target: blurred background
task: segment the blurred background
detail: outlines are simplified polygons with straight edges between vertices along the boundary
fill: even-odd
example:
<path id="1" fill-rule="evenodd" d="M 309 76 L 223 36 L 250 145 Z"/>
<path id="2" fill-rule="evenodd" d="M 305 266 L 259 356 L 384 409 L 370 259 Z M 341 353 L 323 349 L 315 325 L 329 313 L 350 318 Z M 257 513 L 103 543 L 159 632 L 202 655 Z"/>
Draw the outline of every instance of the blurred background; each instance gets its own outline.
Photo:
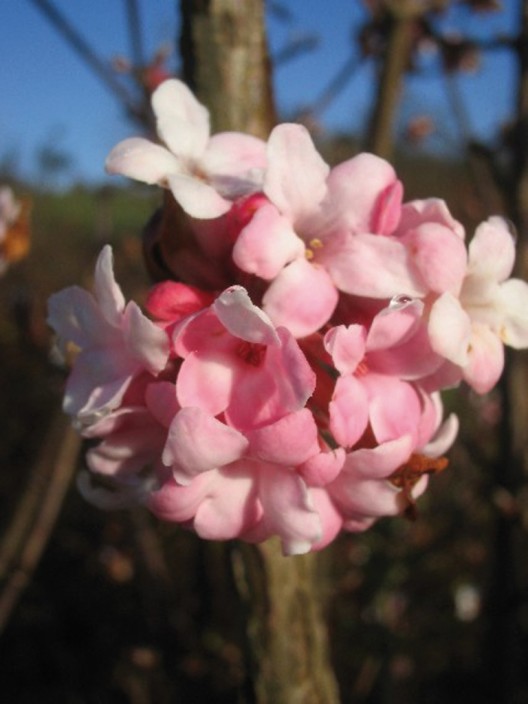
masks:
<path id="1" fill-rule="evenodd" d="M 117 278 L 128 297 L 141 301 L 149 284 L 142 257 L 140 231 L 160 202 L 159 191 L 104 174 L 105 156 L 121 138 L 149 132 L 149 96 L 161 79 L 182 74 L 179 46 L 182 26 L 179 0 L 22 0 L 0 3 L 0 186 L 10 186 L 22 207 L 0 248 L 0 425 L 0 669 L 3 701 L 84 703 L 251 702 L 241 611 L 225 566 L 225 547 L 202 543 L 179 528 L 158 525 L 142 510 L 106 514 L 84 503 L 75 486 L 79 447 L 59 411 L 65 373 L 56 358 L 46 322 L 46 297 L 71 284 L 89 286 L 93 262 L 104 242 L 114 245 Z M 419 702 L 528 702 L 528 514 L 525 355 L 518 353 L 509 360 L 503 385 L 484 398 L 461 389 L 447 395 L 446 406 L 461 415 L 462 430 L 446 471 L 434 478 L 420 503 L 418 521 L 383 520 L 365 535 L 346 535 L 326 551 L 321 579 L 328 606 L 332 653 L 344 701 L 377 704 Z M 518 231 L 519 275 L 527 276 L 528 172 L 528 5 L 523 0 L 279 0 L 266 2 L 266 20 L 277 109 L 280 120 L 304 122 L 330 164 L 367 149 L 392 160 L 404 184 L 406 198 L 442 197 L 470 235 L 478 222 L 497 212 L 511 219 Z"/>

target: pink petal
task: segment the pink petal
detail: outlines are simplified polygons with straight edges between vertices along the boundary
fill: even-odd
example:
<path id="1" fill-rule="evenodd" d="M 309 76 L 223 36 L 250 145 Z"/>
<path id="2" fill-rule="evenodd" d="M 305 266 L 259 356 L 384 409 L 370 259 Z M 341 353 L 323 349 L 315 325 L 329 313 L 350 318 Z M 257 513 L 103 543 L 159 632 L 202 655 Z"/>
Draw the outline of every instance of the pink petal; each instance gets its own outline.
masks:
<path id="1" fill-rule="evenodd" d="M 212 469 L 219 468 L 240 458 L 248 446 L 248 442 L 244 436 L 234 429 L 227 426 L 200 409 L 191 407 L 182 409 L 174 418 L 169 429 L 167 442 L 163 451 L 162 460 L 165 465 L 172 467 L 174 475 L 181 484 L 188 484 L 191 478 L 198 474 Z"/>
<path id="2" fill-rule="evenodd" d="M 148 507 L 156 516 L 162 520 L 186 523 L 194 517 L 200 505 L 204 500 L 214 483 L 218 473 L 214 470 L 196 476 L 188 486 L 178 485 L 172 477 L 159 488 L 151 493 L 147 502 Z"/>
<path id="3" fill-rule="evenodd" d="M 467 263 L 467 255 L 464 242 L 451 229 L 435 223 L 425 223 L 409 233 L 404 239 L 406 245 L 411 253 L 413 263 L 429 290 L 439 293 L 449 291 L 455 295 L 459 293 L 466 273 Z"/>
<path id="4" fill-rule="evenodd" d="M 301 464 L 320 451 L 317 439 L 317 429 L 311 412 L 306 409 L 300 411 L 288 414 L 274 423 L 248 432 L 247 436 L 250 444 L 248 452 L 251 456 L 263 461 L 293 467 Z"/>
<path id="5" fill-rule="evenodd" d="M 213 294 L 203 291 L 195 287 L 178 282 L 168 280 L 157 284 L 150 289 L 145 306 L 150 315 L 159 320 L 169 322 L 175 322 L 187 316 L 197 312 L 209 306 L 213 301 Z"/>
<path id="6" fill-rule="evenodd" d="M 118 174 L 150 184 L 166 185 L 169 174 L 183 173 L 184 168 L 180 160 L 164 147 L 153 143 L 143 138 L 129 138 L 116 145 L 107 157 L 105 167 L 108 174 Z"/>
<path id="7" fill-rule="evenodd" d="M 399 218 L 401 195 L 401 185 L 398 184 L 394 170 L 388 162 L 372 154 L 364 153 L 342 163 L 332 169 L 328 178 L 329 202 L 340 224 L 353 233 L 388 233 L 393 229 Z"/>
<path id="8" fill-rule="evenodd" d="M 238 428 L 247 431 L 273 423 L 289 413 L 302 409 L 313 392 L 315 385 L 315 375 L 295 340 L 286 329 L 280 328 L 278 332 L 282 345 L 278 347 L 268 347 L 263 364 L 256 368 L 246 366 L 232 386 L 229 406 L 225 413 L 229 423 Z"/>
<path id="9" fill-rule="evenodd" d="M 341 446 L 347 448 L 353 447 L 363 434 L 367 426 L 369 418 L 369 410 L 367 394 L 361 382 L 353 376 L 342 376 L 337 381 L 332 399 L 329 405 L 330 423 L 330 430 L 337 443 Z"/>
<path id="10" fill-rule="evenodd" d="M 197 101 L 194 95 L 184 83 L 176 79 L 164 81 L 152 94 L 152 106 L 156 117 L 158 134 L 173 153 L 184 158 L 191 158 L 200 157 L 206 148 L 209 137 L 209 114 L 207 109 Z"/>
<path id="11" fill-rule="evenodd" d="M 276 326 L 286 326 L 295 337 L 303 337 L 316 331 L 328 321 L 334 311 L 338 298 L 338 293 L 328 273 L 321 267 L 309 264 L 305 259 L 298 259 L 284 268 L 270 286 L 263 297 L 263 307 Z"/>
<path id="12" fill-rule="evenodd" d="M 264 513 L 264 521 L 268 531 L 272 534 L 278 535 L 281 540 L 283 551 L 285 555 L 301 554 L 309 551 L 314 544 L 321 540 L 322 534 L 322 528 L 320 518 L 311 501 L 306 486 L 301 478 L 291 471 L 276 466 L 272 464 L 261 465 L 259 473 L 259 495 Z"/>
<path id="13" fill-rule="evenodd" d="M 249 223 L 241 232 L 236 241 L 232 254 L 234 263 L 244 271 L 258 276 L 266 280 L 275 278 L 284 266 L 295 259 L 304 255 L 305 247 L 304 243 L 295 233 L 289 220 L 279 214 L 275 206 L 268 204 L 259 208 Z"/>
<path id="14" fill-rule="evenodd" d="M 310 496 L 316 511 L 320 518 L 322 526 L 322 537 L 311 546 L 312 551 L 320 550 L 333 541 L 340 531 L 343 523 L 343 519 L 340 513 L 326 491 L 322 489 L 314 488 L 310 490 Z"/>
<path id="15" fill-rule="evenodd" d="M 174 417 L 180 408 L 176 398 L 176 389 L 173 383 L 166 381 L 159 381 L 148 384 L 145 394 L 145 402 L 149 411 L 159 424 L 166 428 L 170 426 Z"/>
<path id="16" fill-rule="evenodd" d="M 178 374 L 176 385 L 177 400 L 182 407 L 191 406 L 197 406 L 214 416 L 224 411 L 230 402 L 234 379 L 236 378 L 236 370 L 231 356 L 221 352 L 216 353 L 210 350 L 203 354 L 198 352 L 189 354 L 183 363 Z"/>
<path id="17" fill-rule="evenodd" d="M 414 299 L 410 299 L 401 305 L 390 305 L 374 317 L 368 333 L 366 344 L 368 351 L 383 350 L 400 344 L 410 337 L 417 329 L 420 322 L 424 307 L 422 302 Z"/>
<path id="18" fill-rule="evenodd" d="M 280 344 L 278 336 L 268 316 L 259 308 L 252 303 L 246 290 L 240 286 L 232 286 L 227 289 L 217 298 L 212 307 L 219 320 L 229 332 L 236 337 L 252 343 L 276 346 Z"/>
<path id="19" fill-rule="evenodd" d="M 315 148 L 308 132 L 303 126 L 295 124 L 281 124 L 272 131 L 268 141 L 268 166 L 265 178 L 264 192 L 281 213 L 295 222 L 315 210 L 326 194 L 326 178 L 329 172 L 329 168 Z"/>
<path id="20" fill-rule="evenodd" d="M 298 467 L 298 472 L 310 487 L 322 487 L 331 482 L 337 477 L 345 462 L 346 454 L 343 448 L 339 447 L 334 450 L 326 451 L 322 451 L 308 459 L 308 460 Z"/>
<path id="21" fill-rule="evenodd" d="M 410 267 L 408 253 L 403 243 L 395 239 L 366 233 L 349 236 L 339 253 L 325 264 L 337 288 L 343 292 L 372 298 L 391 298 L 397 295 L 419 296 L 424 293 L 423 285 L 417 280 Z"/>
<path id="22" fill-rule="evenodd" d="M 363 359 L 365 354 L 366 331 L 363 325 L 354 325 L 347 326 L 340 325 L 329 330 L 324 337 L 324 345 L 327 352 L 331 355 L 335 367 L 342 374 L 353 373 L 359 364 Z"/>
<path id="23" fill-rule="evenodd" d="M 378 443 L 386 442 L 408 434 L 416 435 L 421 416 L 421 406 L 419 396 L 411 384 L 392 377 L 374 374 L 368 374 L 361 380 L 370 397 L 369 412 L 371 426 Z"/>
<path id="24" fill-rule="evenodd" d="M 215 476 L 209 487 L 208 493 L 197 509 L 194 521 L 194 528 L 199 536 L 206 539 L 219 540 L 233 539 L 240 536 L 253 527 L 262 514 L 256 499 L 256 483 L 246 462 L 232 464 L 228 470 L 215 472 Z"/>
<path id="25" fill-rule="evenodd" d="M 395 234 L 399 236 L 403 235 L 409 231 L 415 229 L 423 223 L 436 223 L 445 226 L 454 232 L 460 239 L 464 240 L 465 236 L 464 228 L 461 223 L 454 219 L 449 210 L 446 204 L 442 199 L 434 198 L 410 201 L 402 206 L 400 223 Z"/>
<path id="26" fill-rule="evenodd" d="M 433 351 L 430 341 L 426 321 L 422 320 L 418 322 L 417 328 L 409 339 L 394 347 L 368 352 L 366 359 L 367 368 L 375 372 L 397 377 L 407 381 L 421 379 L 429 376 L 442 366 L 444 359 Z"/>
<path id="27" fill-rule="evenodd" d="M 414 447 L 412 435 L 408 434 L 381 444 L 372 449 L 368 448 L 356 450 L 348 454 L 343 470 L 344 474 L 360 474 L 366 478 L 379 479 L 388 477 L 409 459 Z"/>
<path id="28" fill-rule="evenodd" d="M 385 516 L 398 515 L 404 507 L 400 490 L 388 481 L 372 480 L 348 476 L 345 482 L 343 474 L 343 481 L 339 480 L 338 496 L 334 496 L 337 503 L 345 512 L 367 517 L 379 518 Z"/>

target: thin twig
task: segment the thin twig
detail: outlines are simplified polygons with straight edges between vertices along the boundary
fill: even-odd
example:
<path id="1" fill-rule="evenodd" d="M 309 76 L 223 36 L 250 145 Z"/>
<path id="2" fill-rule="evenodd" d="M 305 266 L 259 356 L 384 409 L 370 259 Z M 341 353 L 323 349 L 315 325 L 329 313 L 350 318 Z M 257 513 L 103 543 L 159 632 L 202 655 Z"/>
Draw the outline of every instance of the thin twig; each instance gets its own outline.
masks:
<path id="1" fill-rule="evenodd" d="M 141 107 L 136 104 L 129 92 L 115 77 L 109 66 L 101 60 L 87 42 L 66 18 L 53 4 L 50 0 L 30 0 L 43 14 L 81 58 L 95 73 L 99 78 L 116 96 L 121 102 L 129 113 L 138 119 L 142 119 Z"/>
<path id="2" fill-rule="evenodd" d="M 77 432 L 70 426 L 67 418 L 59 412 L 54 420 L 41 453 L 33 469 L 25 492 L 21 499 L 17 510 L 0 548 L 0 577 L 5 580 L 0 592 L 0 633 L 2 633 L 23 591 L 30 582 L 44 550 L 48 542 L 76 467 L 81 441 Z"/>

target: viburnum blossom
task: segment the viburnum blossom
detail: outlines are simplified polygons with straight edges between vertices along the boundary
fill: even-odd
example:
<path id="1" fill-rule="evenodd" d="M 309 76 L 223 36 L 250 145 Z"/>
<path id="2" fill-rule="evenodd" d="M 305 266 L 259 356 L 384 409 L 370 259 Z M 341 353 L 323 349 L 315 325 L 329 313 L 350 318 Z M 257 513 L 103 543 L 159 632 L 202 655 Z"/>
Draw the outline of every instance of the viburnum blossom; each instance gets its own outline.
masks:
<path id="1" fill-rule="evenodd" d="M 260 140 L 251 136 L 233 132 L 220 133 L 210 138 L 209 114 L 206 108 L 198 102 L 186 85 L 177 79 L 170 79 L 161 84 L 152 94 L 152 104 L 159 136 L 167 147 L 162 146 L 140 137 L 128 139 L 118 144 L 108 156 L 106 166 L 109 173 L 118 173 L 151 184 L 156 183 L 170 189 L 174 196 L 189 215 L 199 218 L 214 218 L 226 213 L 234 199 L 259 189 L 265 162 L 265 144 Z"/>
<path id="2" fill-rule="evenodd" d="M 159 133 L 168 148 L 140 139 L 123 141 L 109 156 L 108 169 L 169 188 L 183 212 L 177 220 L 154 220 L 175 260 L 178 280 L 160 280 L 147 294 L 144 314 L 134 302 L 126 303 L 113 275 L 111 249 L 105 246 L 96 265 L 94 296 L 74 286 L 51 297 L 49 319 L 65 352 L 75 351 L 63 405 L 91 444 L 79 485 L 84 495 L 102 507 L 142 504 L 162 520 L 179 523 L 206 539 L 259 542 L 278 535 L 285 555 L 321 549 L 343 531 L 362 532 L 383 516 L 417 516 L 416 500 L 427 488 L 429 477 L 447 467 L 445 455 L 457 435 L 458 419 L 453 414 L 444 420 L 440 392 L 465 380 L 480 394 L 495 385 L 503 366 L 503 346 L 528 347 L 528 284 L 510 277 L 515 247 L 504 220 L 493 218 L 479 226 L 467 249 L 464 229 L 439 198 L 402 202 L 403 188 L 390 164 L 372 154 L 361 154 L 330 169 L 318 153 L 305 128 L 295 124 L 278 125 L 266 143 L 239 134 L 209 136 L 208 113 L 181 82 L 170 79 L 152 95 Z"/>

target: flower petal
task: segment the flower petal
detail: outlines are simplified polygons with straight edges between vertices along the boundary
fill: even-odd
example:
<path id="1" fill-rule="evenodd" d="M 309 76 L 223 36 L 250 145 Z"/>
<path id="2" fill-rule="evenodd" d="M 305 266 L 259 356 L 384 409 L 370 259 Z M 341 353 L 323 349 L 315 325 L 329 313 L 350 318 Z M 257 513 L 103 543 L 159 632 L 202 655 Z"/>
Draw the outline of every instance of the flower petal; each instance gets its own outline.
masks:
<path id="1" fill-rule="evenodd" d="M 464 379 L 477 393 L 482 394 L 489 392 L 499 380 L 504 366 L 504 347 L 499 337 L 486 326 L 476 323 L 472 323 L 472 333 L 467 365 L 463 368 Z"/>
<path id="2" fill-rule="evenodd" d="M 261 190 L 264 170 L 267 164 L 266 145 L 264 141 L 253 136 L 236 132 L 224 132 L 213 135 L 210 139 L 202 159 L 202 167 L 222 193 L 230 198 L 239 196 L 250 191 Z"/>
<path id="3" fill-rule="evenodd" d="M 329 320 L 335 308 L 338 298 L 338 293 L 331 279 L 325 269 L 316 265 L 312 265 L 303 259 L 297 259 L 282 270 L 267 290 L 263 298 L 263 309 L 270 317 L 276 326 L 286 326 L 295 337 L 303 337 L 316 331 Z"/>
<path id="4" fill-rule="evenodd" d="M 523 349 L 528 347 L 528 284 L 524 281 L 517 279 L 510 279 L 502 284 L 499 288 L 497 297 L 499 306 L 503 313 L 499 335 L 504 343 L 516 349 Z"/>
<path id="5" fill-rule="evenodd" d="M 236 337 L 252 343 L 276 346 L 280 345 L 279 338 L 269 317 L 259 308 L 253 304 L 246 290 L 240 286 L 231 286 L 218 297 L 212 306 L 218 318 L 227 330 Z"/>
<path id="6" fill-rule="evenodd" d="M 245 272 L 256 275 L 266 280 L 270 280 L 276 277 L 284 266 L 295 259 L 304 256 L 305 247 L 304 243 L 295 233 L 289 220 L 279 214 L 275 206 L 268 204 L 259 208 L 249 223 L 241 232 L 235 243 L 232 254 L 234 263 Z"/>
<path id="7" fill-rule="evenodd" d="M 318 542 L 322 536 L 322 530 L 321 521 L 317 512 L 314 508 L 304 481 L 293 472 L 272 464 L 261 465 L 259 473 L 259 495 L 264 511 L 264 521 L 268 531 L 280 537 L 284 554 L 289 555 L 301 554 L 309 551 L 314 543 Z"/>
<path id="8" fill-rule="evenodd" d="M 94 283 L 95 295 L 105 319 L 112 325 L 119 328 L 121 324 L 121 316 L 125 308 L 125 299 L 119 285 L 116 283 L 113 270 L 113 258 L 112 249 L 109 245 L 105 245 L 98 257 L 95 268 Z"/>
<path id="9" fill-rule="evenodd" d="M 498 282 L 504 281 L 512 273 L 515 257 L 515 243 L 507 223 L 503 218 L 495 216 L 480 224 L 477 228 L 469 246 L 469 272 L 475 275 Z"/>
<path id="10" fill-rule="evenodd" d="M 330 423 L 330 430 L 337 443 L 341 446 L 347 448 L 352 448 L 363 434 L 367 426 L 369 418 L 369 408 L 367 394 L 362 383 L 353 376 L 342 376 L 337 380 L 332 400 L 329 405 Z"/>
<path id="11" fill-rule="evenodd" d="M 367 233 L 349 236 L 337 255 L 325 261 L 325 265 L 338 289 L 347 293 L 373 298 L 391 298 L 397 295 L 420 296 L 426 291 L 411 270 L 407 251 L 403 243 L 392 238 Z"/>
<path id="12" fill-rule="evenodd" d="M 135 360 L 153 374 L 159 373 L 165 366 L 168 360 L 170 344 L 166 332 L 158 327 L 143 314 L 135 302 L 131 301 L 127 305 L 123 319 L 123 335 L 126 349 L 131 358 Z"/>
<path id="13" fill-rule="evenodd" d="M 213 469 L 218 468 L 235 461 L 241 457 L 248 445 L 247 439 L 236 430 L 225 425 L 199 408 L 187 407 L 177 413 L 170 426 L 166 445 L 163 451 L 162 460 L 165 465 L 172 467 L 174 475 L 178 482 L 185 485 L 197 474 Z"/>
<path id="14" fill-rule="evenodd" d="M 117 144 L 111 151 L 106 160 L 106 171 L 110 174 L 119 174 L 149 184 L 166 185 L 169 174 L 184 173 L 184 168 L 181 161 L 168 150 L 143 138 L 129 138 Z"/>
<path id="15" fill-rule="evenodd" d="M 320 451 L 317 439 L 317 427 L 311 413 L 307 408 L 288 414 L 274 423 L 246 432 L 250 443 L 249 454 L 263 461 L 293 467 L 298 466 Z"/>
<path id="16" fill-rule="evenodd" d="M 468 359 L 467 354 L 471 336 L 471 322 L 469 317 L 455 297 L 449 293 L 445 293 L 436 300 L 431 309 L 428 329 L 432 348 L 436 352 L 453 363 L 463 367 L 467 364 Z"/>
<path id="17" fill-rule="evenodd" d="M 324 336 L 324 345 L 327 352 L 331 355 L 335 368 L 342 374 L 346 374 L 353 373 L 365 355 L 366 329 L 361 325 L 354 324 L 349 326 L 340 325 L 330 329 Z"/>
<path id="18" fill-rule="evenodd" d="M 170 173 L 167 177 L 168 186 L 172 192 L 176 200 L 187 214 L 198 219 L 208 219 L 217 218 L 229 211 L 231 206 L 230 202 L 226 200 L 210 185 L 197 177 L 184 173 Z"/>
<path id="19" fill-rule="evenodd" d="M 182 82 L 176 79 L 171 79 L 162 83 L 154 92 L 152 96 L 152 106 L 156 117 L 158 134 L 173 153 L 184 158 L 196 158 L 202 155 L 209 139 L 209 112 L 196 98 L 189 88 Z"/>
<path id="20" fill-rule="evenodd" d="M 339 223 L 353 233 L 365 233 L 388 234 L 393 231 L 399 221 L 402 191 L 402 187 L 396 177 L 393 167 L 386 161 L 372 154 L 363 153 L 338 165 L 332 169 L 328 178 L 329 204 Z"/>
<path id="21" fill-rule="evenodd" d="M 326 194 L 326 178 L 329 172 L 329 168 L 317 151 L 306 128 L 297 124 L 280 124 L 271 132 L 268 142 L 268 166 L 265 177 L 264 192 L 281 213 L 290 218 L 293 223 L 313 212 Z"/>

